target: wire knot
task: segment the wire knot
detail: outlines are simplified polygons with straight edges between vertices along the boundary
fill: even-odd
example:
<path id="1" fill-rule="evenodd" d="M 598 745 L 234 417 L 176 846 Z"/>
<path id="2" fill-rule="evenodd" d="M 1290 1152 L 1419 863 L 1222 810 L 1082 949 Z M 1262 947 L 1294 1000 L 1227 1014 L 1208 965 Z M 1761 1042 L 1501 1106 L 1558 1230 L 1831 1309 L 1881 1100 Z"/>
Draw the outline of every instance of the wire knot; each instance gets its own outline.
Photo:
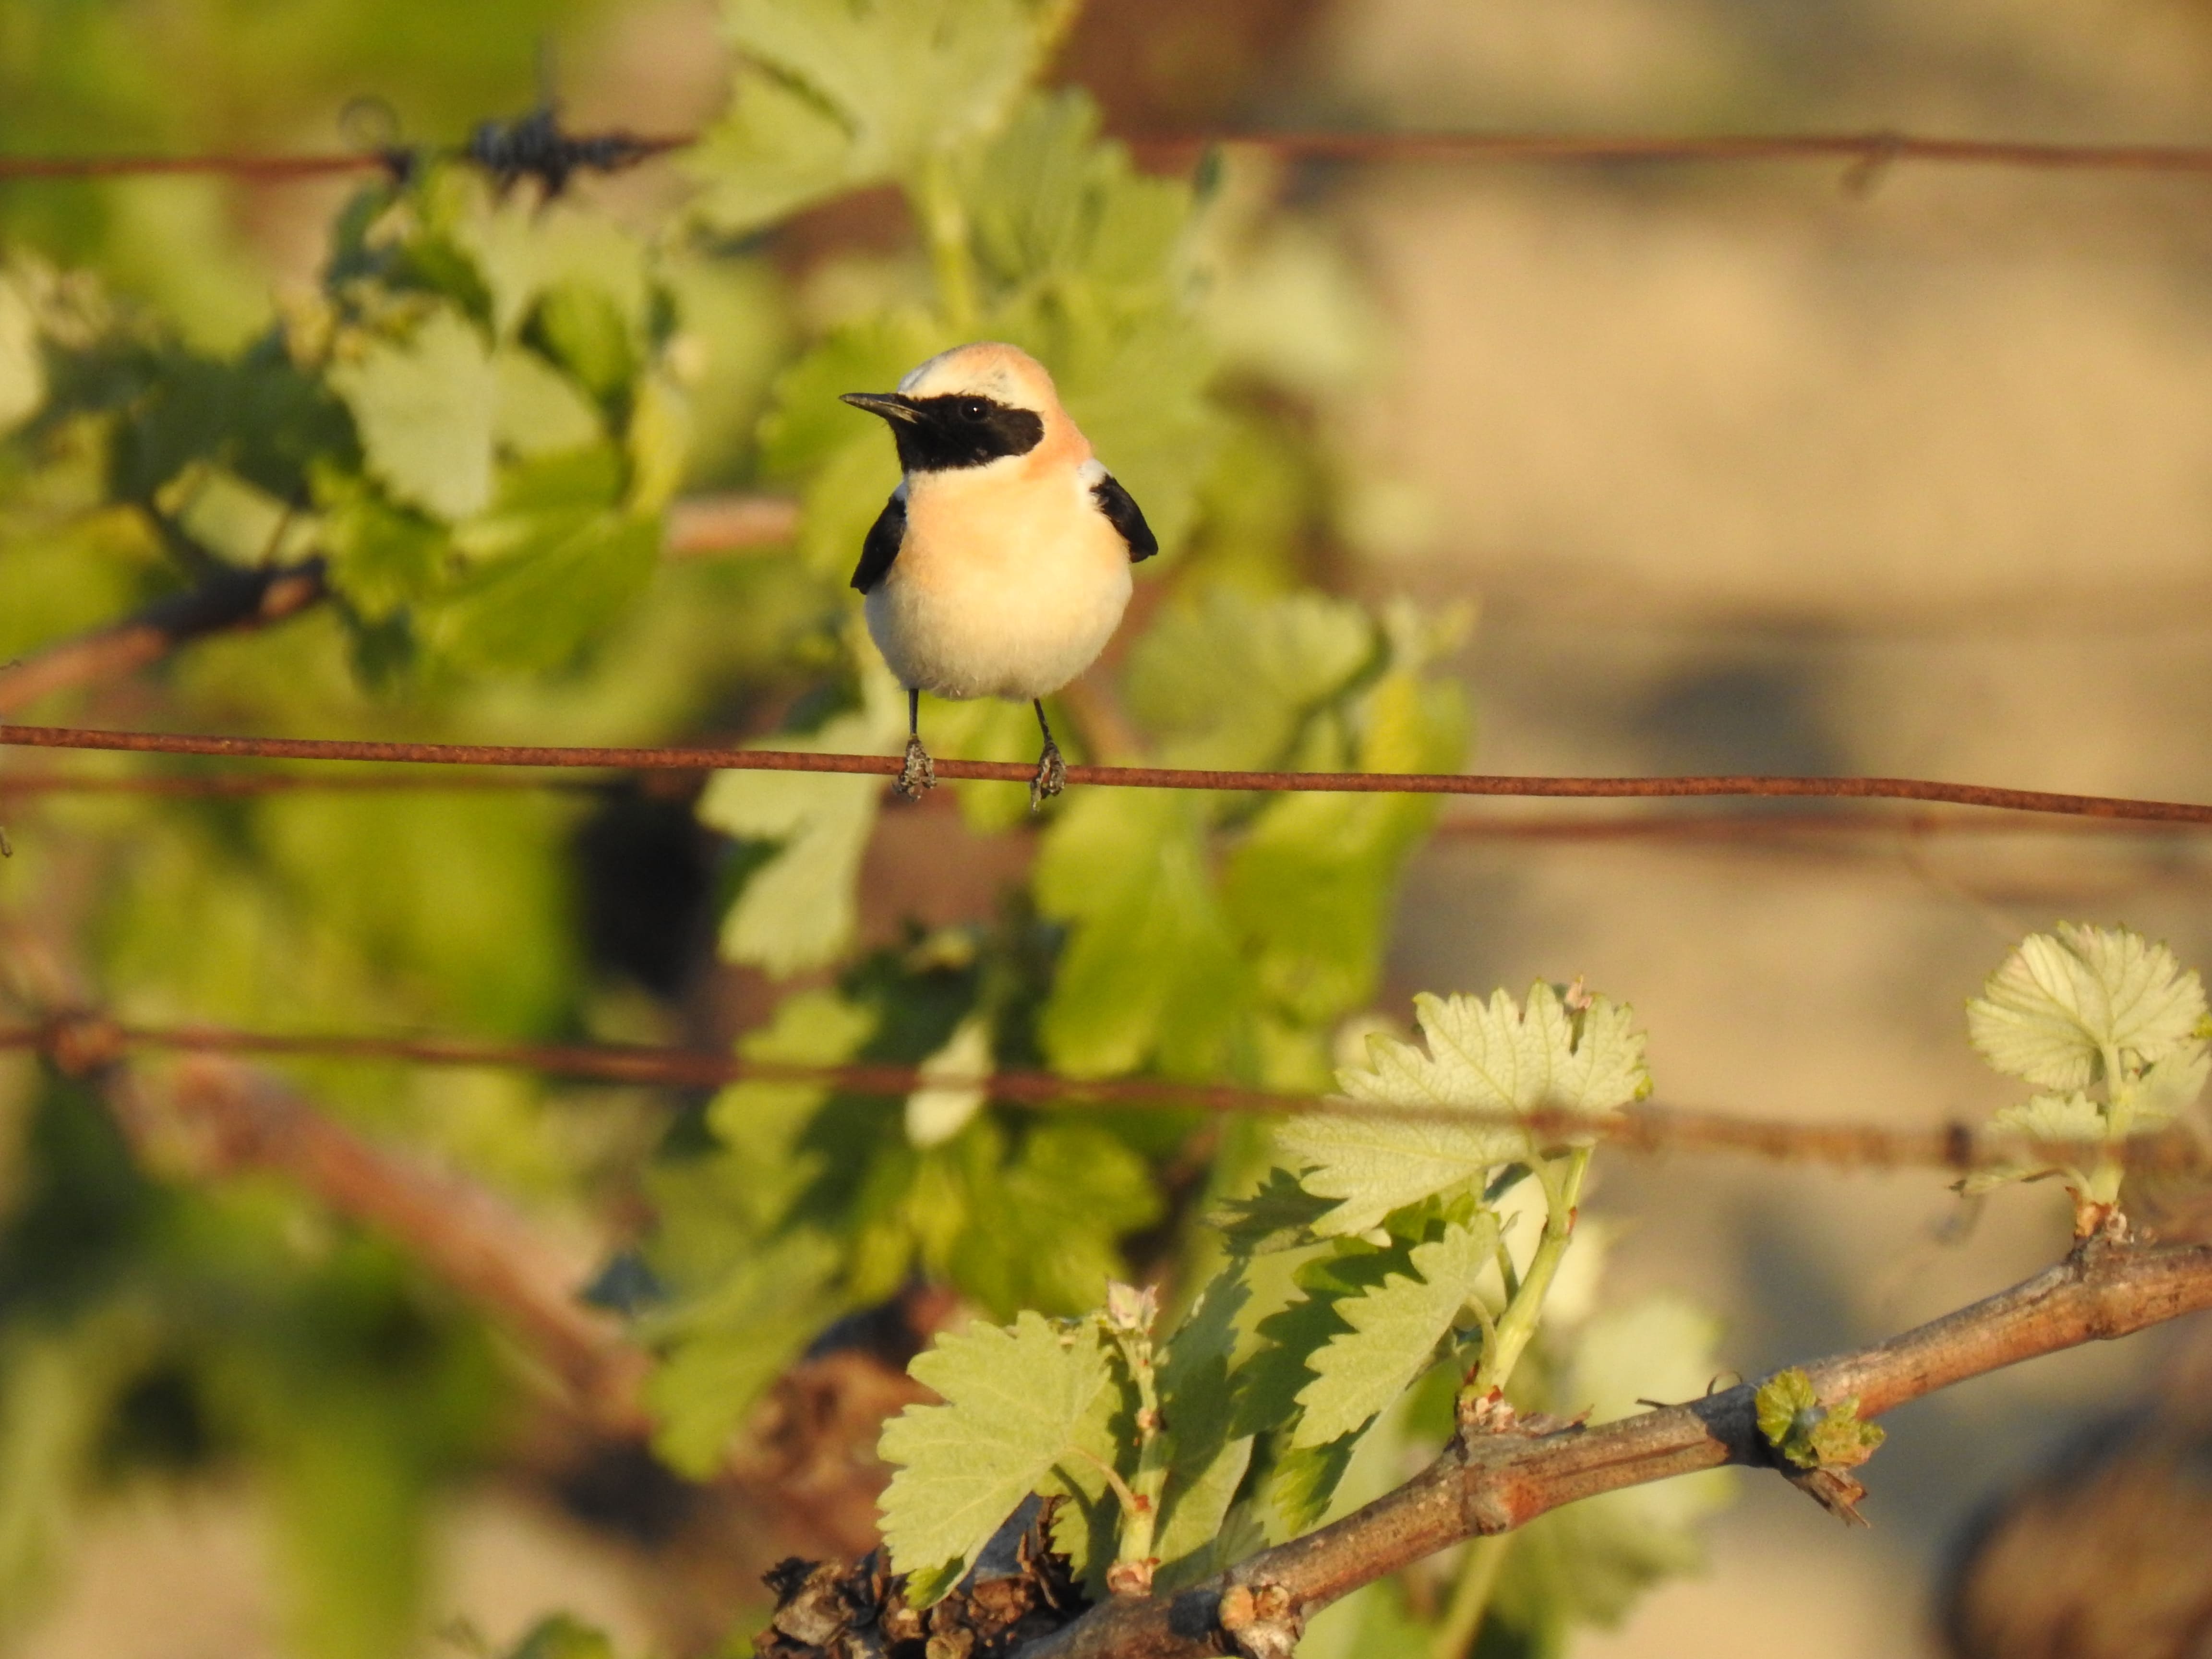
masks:
<path id="1" fill-rule="evenodd" d="M 502 198 L 524 178 L 537 179 L 548 199 L 561 195 L 573 175 L 580 172 L 611 173 L 626 169 L 671 147 L 669 141 L 618 131 L 592 135 L 574 135 L 562 131 L 556 109 L 545 103 L 525 115 L 507 120 L 489 119 L 477 125 L 463 151 L 464 158 L 486 173 Z"/>

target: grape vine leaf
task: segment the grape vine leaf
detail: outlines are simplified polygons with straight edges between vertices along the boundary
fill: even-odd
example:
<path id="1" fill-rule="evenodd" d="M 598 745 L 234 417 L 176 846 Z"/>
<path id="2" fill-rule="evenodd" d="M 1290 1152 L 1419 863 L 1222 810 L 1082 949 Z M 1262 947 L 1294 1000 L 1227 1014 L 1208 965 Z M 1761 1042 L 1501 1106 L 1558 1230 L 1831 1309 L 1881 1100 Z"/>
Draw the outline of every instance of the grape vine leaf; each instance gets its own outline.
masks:
<path id="1" fill-rule="evenodd" d="M 0 434 L 7 433 L 27 420 L 45 401 L 46 392 L 46 370 L 40 349 L 40 331 L 36 312 L 16 279 L 0 272 Z"/>
<path id="2" fill-rule="evenodd" d="M 816 1230 L 794 1230 L 745 1255 L 710 1293 L 640 1322 L 639 1335 L 660 1352 L 660 1362 L 647 1381 L 644 1397 L 654 1419 L 653 1448 L 672 1468 L 698 1480 L 717 1469 L 753 1404 L 843 1306 L 830 1290 L 844 1253 L 836 1242 Z"/>
<path id="3" fill-rule="evenodd" d="M 1489 999 L 1417 997 L 1415 1007 L 1427 1049 L 1380 1035 L 1369 1039 L 1370 1069 L 1340 1073 L 1340 1082 L 1352 1103 L 1420 1109 L 1438 1115 L 1401 1118 L 1354 1113 L 1302 1115 L 1280 1126 L 1276 1139 L 1285 1155 L 1307 1166 L 1300 1179 L 1310 1193 L 1339 1200 L 1314 1226 L 1325 1236 L 1362 1233 L 1401 1206 L 1478 1182 L 1499 1165 L 1534 1157 L 1539 1151 L 1527 1129 L 1496 1116 L 1553 1108 L 1598 1115 L 1649 1093 L 1644 1040 L 1627 1006 L 1595 995 L 1580 1014 L 1571 1012 L 1553 987 L 1539 981 L 1522 1008 L 1502 989 Z M 1455 1109 L 1471 1113 L 1465 1124 L 1449 1121 Z"/>
<path id="4" fill-rule="evenodd" d="M 1237 1401 L 1233 1434 L 1267 1433 L 1291 1423 L 1302 1410 L 1298 1396 L 1314 1378 L 1311 1358 L 1333 1339 L 1351 1328 L 1335 1312 L 1339 1302 L 1380 1289 L 1393 1273 L 1405 1277 L 1413 1273 L 1408 1244 L 1401 1240 L 1381 1247 L 1362 1240 L 1346 1240 L 1333 1253 L 1301 1264 L 1291 1276 L 1302 1296 L 1261 1320 L 1255 1329 L 1261 1343 L 1236 1371 Z"/>
<path id="5" fill-rule="evenodd" d="M 1366 1005 L 1376 988 L 1395 908 L 1391 902 L 1406 860 L 1435 819 L 1435 799 L 1419 796 L 1291 793 L 1275 797 L 1258 813 L 1231 855 L 1223 881 L 1224 903 L 1249 946 L 1261 988 L 1272 1002 L 1308 1024 L 1323 1024 Z M 1401 668 L 1389 672 L 1358 700 L 1359 739 L 1353 760 L 1359 771 L 1455 771 L 1464 755 L 1464 708 L 1458 689 Z"/>
<path id="6" fill-rule="evenodd" d="M 1976 1048 L 1995 1069 L 2045 1088 L 2082 1089 L 2099 1075 L 2106 1050 L 2115 1054 L 2123 1067 L 2151 1066 L 2200 1042 L 2208 1005 L 2198 974 L 2182 971 L 2170 950 L 2130 931 L 2061 923 L 2055 934 L 2031 934 L 2002 964 L 1968 1008 L 1969 1035 Z"/>
<path id="7" fill-rule="evenodd" d="M 758 965 L 778 977 L 834 961 L 849 944 L 857 923 L 855 885 L 860 861 L 874 824 L 883 786 L 878 776 L 749 771 L 716 772 L 701 799 L 697 814 L 706 824 L 742 840 L 769 844 L 775 851 L 749 873 L 723 921 L 720 952 L 728 960 Z M 872 664 L 863 677 L 863 708 L 833 719 L 810 737 L 777 736 L 776 745 L 818 752 L 883 753 L 903 731 L 903 699 L 887 672 Z"/>
<path id="8" fill-rule="evenodd" d="M 1158 1366 L 1161 1408 L 1165 1430 L 1172 1437 L 1172 1456 L 1154 1546 L 1167 1574 L 1157 1587 L 1171 1588 L 1177 1563 L 1202 1554 L 1218 1534 L 1250 1458 L 1250 1438 L 1234 1435 L 1235 1397 L 1231 1371 L 1239 1338 L 1238 1318 L 1251 1297 L 1241 1264 L 1233 1263 L 1206 1288 L 1167 1344 Z"/>
<path id="9" fill-rule="evenodd" d="M 1039 1027 L 1054 1067 L 1070 1076 L 1095 1077 L 1131 1072 L 1152 1059 L 1171 1073 L 1205 1075 L 1218 1070 L 1231 1030 L 1249 993 L 1249 977 L 1208 875 L 1205 804 L 1170 791 L 1096 790 L 1074 797 L 1043 837 L 1033 882 L 1040 912 L 1069 925 L 1072 933 Z"/>
<path id="10" fill-rule="evenodd" d="M 1439 1343 L 1450 1332 L 1495 1253 L 1499 1232 L 1495 1215 L 1480 1211 L 1468 1224 L 1447 1225 L 1439 1239 L 1413 1246 L 1410 1254 L 1415 1276 L 1392 1274 L 1382 1284 L 1338 1300 L 1332 1310 L 1350 1329 L 1330 1338 L 1307 1362 L 1314 1377 L 1297 1395 L 1302 1410 L 1291 1442 L 1297 1448 L 1315 1448 L 1364 1427 L 1376 1414 L 1395 1401 L 1437 1356 Z"/>
<path id="11" fill-rule="evenodd" d="M 455 308 L 441 304 L 432 308 L 404 339 L 368 338 L 360 344 L 357 356 L 333 364 L 327 377 L 354 416 L 369 468 L 396 499 L 451 521 L 470 517 L 490 501 L 493 485 L 493 444 L 499 389 L 489 349 L 480 331 Z"/>
<path id="12" fill-rule="evenodd" d="M 1303 1247 L 1316 1243 L 1312 1224 L 1334 1206 L 1333 1200 L 1310 1194 L 1293 1175 L 1278 1167 L 1270 1169 L 1260 1187 L 1244 1197 L 1225 1200 L 1209 1219 L 1222 1233 L 1231 1252 L 1247 1257 Z"/>
<path id="13" fill-rule="evenodd" d="M 742 59 L 729 112 L 700 145 L 693 161 L 704 189 L 696 210 L 710 223 L 731 234 L 750 230 L 832 193 L 882 182 L 913 183 L 927 163 L 989 133 L 1003 121 L 1071 10 L 1064 0 L 724 0 L 723 33 Z"/>
<path id="14" fill-rule="evenodd" d="M 1123 690 L 1129 713 L 1153 738 L 1159 764 L 1241 770 L 1273 766 L 1285 759 L 1306 719 L 1362 669 L 1376 648 L 1374 624 L 1358 605 L 1310 592 L 1259 600 L 1229 588 L 1215 588 L 1196 603 L 1170 607 L 1131 648 Z"/>
<path id="15" fill-rule="evenodd" d="M 1082 1424 L 1109 1383 L 1109 1363 L 1096 1317 L 1061 1325 L 1024 1311 L 1011 1329 L 977 1322 L 963 1334 L 944 1335 L 908 1369 L 945 1403 L 910 1406 L 885 1425 L 878 1446 L 884 1460 L 897 1467 L 882 1500 L 883 1531 L 896 1568 L 904 1572 L 951 1571 L 973 1558 L 1022 1499 L 1047 1483 L 1056 1465 L 1075 1455 Z"/>

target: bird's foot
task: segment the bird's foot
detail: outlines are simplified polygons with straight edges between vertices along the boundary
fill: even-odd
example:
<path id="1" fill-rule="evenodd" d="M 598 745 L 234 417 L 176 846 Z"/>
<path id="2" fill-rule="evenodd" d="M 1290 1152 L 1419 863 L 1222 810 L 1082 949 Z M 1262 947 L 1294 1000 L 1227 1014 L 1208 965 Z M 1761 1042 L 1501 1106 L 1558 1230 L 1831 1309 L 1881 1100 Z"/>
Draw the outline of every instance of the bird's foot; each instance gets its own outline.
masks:
<path id="1" fill-rule="evenodd" d="M 901 795 L 910 800 L 918 800 L 923 793 L 934 787 L 936 781 L 933 763 L 918 736 L 910 736 L 905 752 L 903 766 L 894 786 Z"/>
<path id="2" fill-rule="evenodd" d="M 1043 801 L 1062 793 L 1066 786 L 1066 765 L 1056 743 L 1048 737 L 1031 785 L 1030 794 L 1032 812 L 1039 810 Z"/>

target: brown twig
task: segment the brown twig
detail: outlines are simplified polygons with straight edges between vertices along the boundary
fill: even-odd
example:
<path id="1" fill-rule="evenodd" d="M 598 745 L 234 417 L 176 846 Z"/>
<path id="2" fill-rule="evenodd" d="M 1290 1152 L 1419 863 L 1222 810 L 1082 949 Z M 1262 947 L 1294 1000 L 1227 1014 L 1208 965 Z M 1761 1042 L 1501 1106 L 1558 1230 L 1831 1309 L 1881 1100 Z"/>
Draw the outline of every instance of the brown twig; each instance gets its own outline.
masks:
<path id="1" fill-rule="evenodd" d="M 1262 793 L 1399 793 L 1529 798 L 1650 799 L 1713 798 L 1897 799 L 2118 821 L 2212 825 L 2212 805 L 2079 794 L 1904 778 L 1697 775 L 1663 777 L 1514 776 L 1495 775 L 1218 770 L 1085 765 L 1066 768 L 1069 782 L 1092 786 Z M 414 743 L 143 732 L 60 726 L 0 725 L 0 746 L 293 760 L 609 770 L 754 770 L 895 777 L 902 763 L 894 757 L 749 749 L 576 747 Z M 1035 769 L 1021 763 L 946 760 L 934 764 L 939 778 L 1030 784 Z"/>
<path id="2" fill-rule="evenodd" d="M 1305 1620 L 1354 1589 L 1471 1537 L 1504 1533 L 1574 1501 L 1727 1464 L 1774 1468 L 1776 1459 L 1757 1425 L 1754 1386 L 1747 1385 L 1591 1429 L 1467 1435 L 1415 1479 L 1329 1527 L 1255 1556 L 1219 1577 L 1175 1596 L 1115 1598 L 1022 1653 L 1021 1659 L 1207 1659 L 1224 1652 L 1260 1653 L 1279 1638 L 1294 1641 Z M 2130 1248 L 2095 1240 L 2027 1282 L 1870 1348 L 1805 1366 L 1821 1401 L 1856 1397 L 1864 1419 L 1975 1376 L 2094 1340 L 2112 1340 L 2212 1304 L 2212 1247 Z"/>
<path id="3" fill-rule="evenodd" d="M 0 714 L 12 713 L 58 691 L 120 678 L 161 659 L 189 641 L 217 633 L 261 627 L 291 616 L 320 600 L 325 593 L 322 562 L 314 559 L 299 564 L 224 571 L 187 591 L 155 602 L 133 617 L 49 647 L 20 662 L 0 668 Z"/>
<path id="4" fill-rule="evenodd" d="M 648 1363 L 613 1316 L 592 1308 L 579 1298 L 591 1264 L 568 1253 L 481 1185 L 374 1144 L 313 1107 L 283 1082 L 231 1062 L 197 1055 L 179 1066 L 170 1086 L 155 1100 L 143 1097 L 136 1115 L 142 1138 L 184 1146 L 198 1176 L 214 1176 L 252 1170 L 277 1174 L 336 1213 L 398 1240 L 432 1274 L 514 1331 L 529 1352 L 545 1364 L 597 1431 L 617 1437 L 641 1437 L 648 1428 L 641 1393 Z M 141 1147 L 158 1158 L 161 1147 Z"/>
<path id="5" fill-rule="evenodd" d="M 44 1024 L 0 1028 L 0 1050 L 152 1049 L 196 1054 L 392 1061 L 428 1066 L 500 1067 L 605 1083 L 712 1089 L 744 1081 L 794 1083 L 899 1100 L 920 1088 L 969 1083 L 1000 1103 L 1048 1109 L 1105 1106 L 1261 1115 L 1356 1112 L 1394 1121 L 1496 1123 L 1526 1128 L 1540 1141 L 1588 1138 L 1642 1154 L 1729 1153 L 1850 1169 L 1934 1169 L 1961 1173 L 2041 1155 L 2056 1161 L 2117 1156 L 2136 1174 L 2200 1175 L 2208 1169 L 2205 1149 L 2190 1136 L 2172 1133 L 2090 1148 L 1978 1133 L 1958 1122 L 1928 1129 L 1772 1119 L 1648 1105 L 1603 1115 L 1549 1109 L 1516 1114 L 1449 1105 L 1401 1106 L 1347 1102 L 1342 1097 L 1137 1078 L 1076 1079 L 1030 1072 L 1003 1072 L 967 1081 L 891 1064 L 811 1066 L 761 1060 L 726 1053 L 635 1045 L 538 1045 L 384 1036 L 255 1032 L 221 1028 L 127 1026 L 79 1016 Z"/>
<path id="6" fill-rule="evenodd" d="M 307 610 L 329 594 L 320 559 L 291 565 L 220 570 L 193 588 L 157 601 L 131 617 L 55 645 L 0 670 L 0 714 L 13 713 L 56 692 L 117 680 L 159 661 L 185 644 L 211 635 L 264 626 Z M 672 559 L 769 548 L 786 544 L 797 530 L 798 504 L 781 496 L 731 494 L 685 498 L 670 505 L 664 550 Z"/>

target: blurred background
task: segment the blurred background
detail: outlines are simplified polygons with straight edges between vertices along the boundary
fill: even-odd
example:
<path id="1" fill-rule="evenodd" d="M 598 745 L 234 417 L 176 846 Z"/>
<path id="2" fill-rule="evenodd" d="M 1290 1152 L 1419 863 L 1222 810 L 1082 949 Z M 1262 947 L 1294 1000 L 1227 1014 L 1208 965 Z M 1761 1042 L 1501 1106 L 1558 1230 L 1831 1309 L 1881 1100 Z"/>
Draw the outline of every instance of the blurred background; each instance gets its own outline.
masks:
<path id="1" fill-rule="evenodd" d="M 2200 179 L 1898 167 L 1339 164 L 1278 167 L 1259 186 L 1356 293 L 1315 299 L 1310 420 L 1331 445 L 1330 514 L 1303 555 L 1322 585 L 1356 597 L 1475 607 L 1452 669 L 1470 689 L 1479 770 L 1531 773 L 1867 772 L 2187 800 L 2212 796 L 2212 219 Z M 2212 961 L 2212 872 L 2191 839 L 2003 826 L 1982 835 L 1804 831 L 1620 839 L 1510 838 L 1455 830 L 1450 816 L 1411 866 L 1380 1000 L 1577 975 L 1636 1004 L 1663 1103 L 1805 1119 L 1976 1121 L 2008 1096 L 1966 1048 L 1961 1006 L 2021 933 L 2061 918 L 2127 924 Z M 1840 0 L 1780 8 L 1751 0 L 1092 0 L 1060 53 L 1055 76 L 1092 90 L 1111 133 L 1308 125 L 1680 132 L 1838 130 L 2084 140 L 2212 142 L 2212 12 L 2190 0 Z M 698 3 L 17 0 L 0 10 L 0 150 L 321 150 L 349 99 L 377 98 L 409 139 L 457 140 L 477 118 L 527 108 L 550 63 L 572 125 L 680 132 L 713 119 L 729 82 L 714 8 Z M 1778 1480 L 1749 1480 L 1711 1527 L 1709 1571 L 1661 1587 L 1617 1630 L 1578 1636 L 1581 1656 L 1935 1655 L 1946 1575 L 1974 1516 L 2116 1409 L 2201 1384 L 2209 1334 L 2190 1322 L 1995 1376 L 1900 1411 L 1870 1475 L 1872 1532 L 1845 1532 Z M 1617 1228 L 1611 1268 L 1624 1288 L 1685 1290 L 1720 1314 L 1722 1362 L 1743 1374 L 1875 1339 L 2023 1277 L 2065 1248 L 2064 1206 L 2036 1190 L 1963 1206 L 1938 1176 L 1613 1158 L 1590 1208 Z M 625 1648 L 695 1651 L 753 1592 L 737 1567 L 778 1522 L 717 1514 L 636 1468 L 550 1451 L 499 1458 L 437 1491 L 428 1595 L 436 1614 L 501 1644 L 556 1605 L 604 1625 Z M 189 1475 L 120 1479 L 52 1542 L 57 1587 L 15 1640 L 25 1659 L 249 1659 L 293 1652 L 276 1593 L 285 1510 L 217 1461 Z M 345 184 L 140 179 L 6 185 L 0 235 L 161 307 L 210 350 L 246 340 L 318 270 Z M 684 810 L 638 793 L 576 823 L 568 921 L 509 946 L 603 975 L 600 1035 L 667 1031 L 642 1005 L 683 981 L 684 1030 L 726 1036 L 761 1017 L 757 975 L 698 967 L 714 866 Z M 752 430 L 772 372 L 856 279 L 844 259 L 902 234 L 866 202 L 801 217 L 696 277 L 715 368 L 701 392 L 692 490 L 749 486 Z M 955 819 L 886 819 L 864 866 L 863 936 L 989 913 L 992 868 Z M 105 579 L 0 605 L 0 655 L 20 653 L 118 612 L 132 582 Z M 556 1123 L 608 1161 L 647 1133 L 647 1107 L 596 1098 Z M 585 185 L 591 203 L 647 224 L 684 188 L 669 168 Z M 161 692 L 118 686 L 32 715 L 155 719 Z M 210 708 L 275 707 L 219 688 L 228 641 L 179 673 Z M 455 1134 L 503 1145 L 511 1108 L 483 1099 Z M 700 580 L 699 605 L 771 603 L 726 575 Z M 542 1177 L 517 1151 L 494 1155 L 519 1191 Z M 16 903 L 54 903 L 15 859 Z M 33 1091 L 26 1061 L 7 1084 L 19 1124 Z M 667 1590 L 670 1552 L 692 1557 L 684 1594 Z"/>

